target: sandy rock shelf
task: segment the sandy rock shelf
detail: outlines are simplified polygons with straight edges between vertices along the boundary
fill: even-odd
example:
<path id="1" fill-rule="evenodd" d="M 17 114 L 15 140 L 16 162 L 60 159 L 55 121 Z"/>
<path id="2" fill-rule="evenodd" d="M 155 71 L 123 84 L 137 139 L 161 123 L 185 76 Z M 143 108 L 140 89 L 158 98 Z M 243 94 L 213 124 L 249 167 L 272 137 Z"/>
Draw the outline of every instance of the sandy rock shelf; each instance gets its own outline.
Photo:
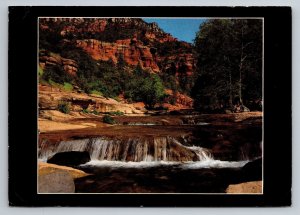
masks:
<path id="1" fill-rule="evenodd" d="M 42 132 L 46 132 L 62 130 L 71 130 L 76 129 L 91 128 L 96 127 L 96 124 L 94 123 L 86 123 L 74 124 L 62 122 L 58 122 L 45 119 L 39 119 L 38 122 L 39 131 Z"/>

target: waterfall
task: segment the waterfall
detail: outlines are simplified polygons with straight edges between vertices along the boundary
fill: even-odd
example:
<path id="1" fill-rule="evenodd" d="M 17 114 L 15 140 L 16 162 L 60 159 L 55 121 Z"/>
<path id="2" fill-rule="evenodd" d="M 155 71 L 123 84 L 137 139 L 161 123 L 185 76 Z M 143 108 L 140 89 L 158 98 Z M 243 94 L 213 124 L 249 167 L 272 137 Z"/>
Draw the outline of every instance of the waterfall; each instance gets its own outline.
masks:
<path id="1" fill-rule="evenodd" d="M 194 151 L 197 155 L 200 161 L 201 160 L 213 160 L 213 156 L 212 155 L 207 149 L 201 147 L 195 146 L 191 146 L 193 147 L 186 147 Z"/>
<path id="2" fill-rule="evenodd" d="M 101 137 L 97 138 L 63 141 L 56 144 L 47 144 L 47 142 L 41 143 L 39 149 L 39 159 L 45 160 L 55 154 L 55 153 L 71 151 L 89 151 L 92 160 L 122 161 L 143 162 L 160 161 L 193 161 L 212 160 L 213 158 L 207 149 L 195 146 L 189 147 L 182 144 L 179 141 L 172 137 L 136 138 L 130 138 L 124 139 Z"/>

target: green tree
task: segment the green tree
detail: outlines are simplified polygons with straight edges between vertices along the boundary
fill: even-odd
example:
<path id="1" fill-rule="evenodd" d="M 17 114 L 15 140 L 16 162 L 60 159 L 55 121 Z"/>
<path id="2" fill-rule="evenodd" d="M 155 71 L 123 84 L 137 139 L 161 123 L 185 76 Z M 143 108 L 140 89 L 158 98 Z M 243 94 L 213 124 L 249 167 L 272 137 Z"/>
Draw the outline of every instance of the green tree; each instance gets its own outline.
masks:
<path id="1" fill-rule="evenodd" d="M 156 74 L 151 74 L 150 72 L 146 71 L 143 70 L 139 64 L 129 77 L 127 84 L 126 82 L 125 91 L 125 97 L 131 101 L 142 102 L 144 102 L 147 108 L 154 108 L 154 107 L 157 103 L 161 103 L 165 97 L 165 92 L 164 87 L 162 81 L 158 75 Z"/>
<path id="2" fill-rule="evenodd" d="M 234 103 L 244 104 L 253 100 L 261 98 L 262 50 L 262 21 L 258 19 L 212 19 L 202 24 L 199 31 L 196 36 L 195 41 L 195 46 L 197 53 L 197 68 L 198 76 L 191 95 L 196 99 L 194 104 L 196 109 L 205 110 L 215 110 L 227 108 L 232 108 Z"/>
<path id="3" fill-rule="evenodd" d="M 165 96 L 164 87 L 162 82 L 158 75 L 154 74 L 151 74 L 150 77 L 149 77 L 145 79 L 141 89 L 143 97 L 143 100 L 148 108 L 154 108 L 154 105 L 162 102 Z"/>
<path id="4" fill-rule="evenodd" d="M 43 79 L 49 82 L 50 80 L 55 82 L 57 83 L 64 84 L 64 82 L 72 82 L 73 78 L 73 77 L 64 70 L 62 66 L 58 65 L 50 65 L 52 66 L 47 66 L 44 70 L 43 74 L 42 75 L 42 79 Z"/>

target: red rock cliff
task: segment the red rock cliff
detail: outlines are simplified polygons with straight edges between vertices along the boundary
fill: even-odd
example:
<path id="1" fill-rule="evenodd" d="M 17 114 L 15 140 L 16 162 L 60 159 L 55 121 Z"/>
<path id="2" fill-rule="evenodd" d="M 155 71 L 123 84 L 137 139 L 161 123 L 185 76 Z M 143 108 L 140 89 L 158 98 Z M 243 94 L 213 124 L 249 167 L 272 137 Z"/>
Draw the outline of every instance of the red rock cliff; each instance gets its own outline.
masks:
<path id="1" fill-rule="evenodd" d="M 76 42 L 77 46 L 81 48 L 91 55 L 95 60 L 101 60 L 106 61 L 111 60 L 115 63 L 117 63 L 120 56 L 122 56 L 127 64 L 135 66 L 139 64 L 145 69 L 149 69 L 154 72 L 159 72 L 159 68 L 155 60 L 155 58 L 150 51 L 150 48 L 141 44 L 130 39 L 122 40 L 118 40 L 114 43 L 105 42 L 92 39 L 88 39 L 84 40 L 77 40 Z"/>
<path id="2" fill-rule="evenodd" d="M 139 18 L 44 18 L 39 21 L 41 31 L 46 31 L 58 34 L 64 39 L 75 41 L 76 46 L 81 48 L 89 54 L 93 59 L 106 61 L 111 60 L 116 64 L 121 56 L 127 64 L 135 66 L 139 64 L 144 68 L 156 73 L 165 71 L 171 67 L 175 68 L 175 72 L 177 79 L 188 76 L 192 76 L 195 69 L 195 60 L 192 51 L 191 44 L 179 41 L 171 35 L 165 32 L 155 23 L 148 23 Z M 75 63 L 63 63 L 65 70 L 71 74 L 75 74 L 77 68 Z M 42 57 L 39 61 L 43 64 L 51 63 L 51 59 Z M 165 51 L 157 51 L 166 45 L 170 44 L 170 48 Z M 179 44 L 181 48 L 177 48 L 171 44 Z"/>

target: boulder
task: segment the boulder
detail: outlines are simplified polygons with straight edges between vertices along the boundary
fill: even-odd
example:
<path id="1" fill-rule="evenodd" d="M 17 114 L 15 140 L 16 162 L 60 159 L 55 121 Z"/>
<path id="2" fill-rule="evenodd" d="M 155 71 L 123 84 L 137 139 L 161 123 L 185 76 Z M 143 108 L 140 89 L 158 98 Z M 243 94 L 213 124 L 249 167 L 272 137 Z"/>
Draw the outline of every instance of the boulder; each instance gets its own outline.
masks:
<path id="1" fill-rule="evenodd" d="M 48 163 L 52 163 L 54 164 L 67 166 L 71 166 L 71 167 L 80 165 L 90 161 L 91 159 L 89 154 L 90 153 L 85 151 L 83 152 L 74 151 L 71 151 L 67 152 L 63 152 L 57 153 L 47 160 Z"/>
<path id="2" fill-rule="evenodd" d="M 57 171 L 47 174 L 39 175 L 38 180 L 38 192 L 41 193 L 75 193 L 75 186 L 74 181 L 70 173 L 63 171 Z"/>
<path id="3" fill-rule="evenodd" d="M 38 103 L 39 101 L 39 109 L 42 110 L 56 110 L 58 105 L 58 101 L 56 101 L 52 100 L 50 95 L 43 95 L 39 94 Z"/>
<path id="4" fill-rule="evenodd" d="M 243 166 L 241 171 L 243 172 L 241 174 L 243 179 L 245 181 L 247 181 L 262 180 L 262 158 L 261 158 L 251 161 Z"/>
<path id="5" fill-rule="evenodd" d="M 41 162 L 39 162 L 38 165 L 38 174 L 39 176 L 52 173 L 54 172 L 61 171 L 68 172 L 74 180 L 75 179 L 83 177 L 90 175 L 84 172 L 84 171 L 69 167 L 65 166 L 62 166 L 54 164 L 47 163 Z"/>
<path id="6" fill-rule="evenodd" d="M 241 183 L 239 184 L 229 185 L 226 190 L 226 193 L 262 193 L 262 181 L 253 181 L 249 182 Z"/>

